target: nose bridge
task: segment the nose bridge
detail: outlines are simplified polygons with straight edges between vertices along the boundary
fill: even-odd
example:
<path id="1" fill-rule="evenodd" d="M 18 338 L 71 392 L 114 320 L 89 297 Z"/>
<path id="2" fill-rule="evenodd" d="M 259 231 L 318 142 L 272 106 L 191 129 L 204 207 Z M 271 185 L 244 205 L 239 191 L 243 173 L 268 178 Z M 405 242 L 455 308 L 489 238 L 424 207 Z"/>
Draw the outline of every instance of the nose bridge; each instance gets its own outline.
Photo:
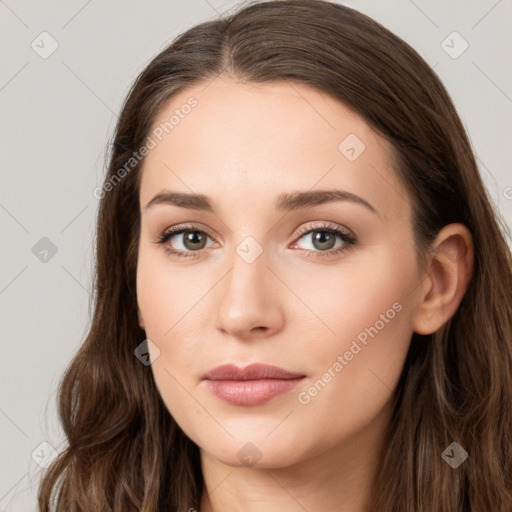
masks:
<path id="1" fill-rule="evenodd" d="M 270 263 L 268 251 L 253 236 L 246 236 L 234 249 L 231 261 L 231 267 L 217 293 L 216 301 L 216 314 L 217 328 L 238 336 L 246 336 L 253 328 L 264 327 L 271 330 L 276 329 L 282 320 L 283 315 L 272 272 L 268 267 Z"/>
<path id="2" fill-rule="evenodd" d="M 237 300 L 244 299 L 245 302 L 252 302 L 254 307 L 259 302 L 265 300 L 269 292 L 268 288 L 269 284 L 268 276 L 269 270 L 267 267 L 269 263 L 267 251 L 251 236 L 247 236 L 235 247 L 231 262 L 231 269 L 227 277 L 225 287 L 223 293 L 226 297 L 230 295 Z"/>
<path id="3" fill-rule="evenodd" d="M 236 200 L 232 204 L 238 213 L 232 212 L 232 218 L 237 220 L 231 224 L 230 244 L 232 248 L 229 257 L 232 269 L 227 279 L 231 291 L 237 293 L 248 292 L 247 287 L 260 286 L 252 291 L 265 293 L 264 286 L 267 281 L 266 274 L 271 271 L 266 267 L 270 262 L 269 234 L 266 230 L 264 214 L 261 210 L 261 199 L 256 193 L 242 205 Z M 251 215 L 246 212 L 253 212 Z"/>

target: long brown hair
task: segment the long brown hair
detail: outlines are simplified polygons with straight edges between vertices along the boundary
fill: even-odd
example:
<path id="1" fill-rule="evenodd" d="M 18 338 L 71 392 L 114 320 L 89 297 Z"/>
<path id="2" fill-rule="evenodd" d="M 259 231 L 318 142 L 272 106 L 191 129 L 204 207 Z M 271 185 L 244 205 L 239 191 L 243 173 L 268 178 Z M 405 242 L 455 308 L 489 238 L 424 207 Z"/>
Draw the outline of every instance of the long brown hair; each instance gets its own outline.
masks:
<path id="1" fill-rule="evenodd" d="M 283 80 L 310 85 L 347 104 L 394 147 L 397 175 L 405 186 L 413 209 L 414 234 L 420 257 L 426 254 L 439 230 L 449 223 L 462 222 L 473 234 L 475 255 L 474 274 L 457 312 L 438 332 L 428 336 L 414 335 L 397 390 L 393 417 L 372 500 L 371 512 L 492 512 L 512 511 L 512 258 L 504 237 L 505 226 L 492 207 L 484 187 L 467 134 L 445 88 L 427 63 L 406 43 L 373 20 L 355 10 L 323 0 L 292 0 L 251 3 L 228 15 L 198 25 L 183 33 L 151 61 L 134 83 L 123 106 L 110 149 L 108 173 L 102 190 L 97 223 L 94 312 L 88 334 L 64 375 L 59 387 L 59 413 L 68 445 L 48 468 L 39 486 L 39 511 L 49 511 L 53 502 L 58 510 L 75 511 L 103 510 L 157 512 L 199 509 L 203 484 L 198 447 L 180 430 L 163 403 L 149 369 L 134 356 L 134 350 L 146 337 L 138 323 L 135 281 L 140 218 L 139 193 L 141 161 L 126 167 L 134 152 L 143 146 L 159 112 L 170 96 L 187 87 L 228 73 L 241 81 L 259 83 Z M 468 459 L 455 469 L 444 461 L 441 453 L 455 440 L 468 454 Z"/>

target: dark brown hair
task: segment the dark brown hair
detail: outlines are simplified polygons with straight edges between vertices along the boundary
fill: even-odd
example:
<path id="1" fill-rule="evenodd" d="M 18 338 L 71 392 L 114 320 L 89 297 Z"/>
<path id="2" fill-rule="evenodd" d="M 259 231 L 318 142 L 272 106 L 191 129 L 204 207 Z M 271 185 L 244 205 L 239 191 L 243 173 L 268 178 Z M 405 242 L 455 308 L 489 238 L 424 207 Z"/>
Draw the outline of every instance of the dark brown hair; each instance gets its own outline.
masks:
<path id="1" fill-rule="evenodd" d="M 371 512 L 510 512 L 512 508 L 512 267 L 510 251 L 504 238 L 505 225 L 493 210 L 479 174 L 470 142 L 448 94 L 435 73 L 410 46 L 373 20 L 351 8 L 321 0 L 294 0 L 251 3 L 219 19 L 202 23 L 183 33 L 151 61 L 134 83 L 123 106 L 111 146 L 107 184 L 144 143 L 159 112 L 172 95 L 195 83 L 210 81 L 224 73 L 246 82 L 261 83 L 284 80 L 313 86 L 347 105 L 393 145 L 397 176 L 405 186 L 412 206 L 415 240 L 421 256 L 427 253 L 441 227 L 459 221 L 472 231 L 475 253 L 474 274 L 457 312 L 439 331 L 427 337 L 414 334 L 396 393 L 393 418 L 372 499 Z M 141 163 L 137 164 L 101 198 L 98 217 L 94 307 L 90 330 L 62 379 L 59 390 L 59 412 L 68 445 L 46 471 L 39 489 L 39 511 L 48 511 L 52 501 L 59 511 L 132 511 L 157 512 L 199 509 L 203 484 L 198 448 L 179 428 L 161 400 L 150 370 L 134 357 L 134 350 L 146 336 L 137 319 L 136 273 L 140 223 L 139 190 Z M 455 440 L 469 453 L 469 459 L 453 470 L 440 455 Z"/>

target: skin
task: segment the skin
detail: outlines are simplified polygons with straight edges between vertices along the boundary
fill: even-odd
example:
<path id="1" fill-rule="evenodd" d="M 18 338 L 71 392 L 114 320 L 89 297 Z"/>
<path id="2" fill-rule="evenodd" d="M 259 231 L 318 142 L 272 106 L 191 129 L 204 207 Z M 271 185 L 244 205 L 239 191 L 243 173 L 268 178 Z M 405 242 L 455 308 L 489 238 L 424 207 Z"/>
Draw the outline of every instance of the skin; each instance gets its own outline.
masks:
<path id="1" fill-rule="evenodd" d="M 225 76 L 187 88 L 170 99 L 153 126 L 165 121 L 193 95 L 199 103 L 145 158 L 140 191 L 141 225 L 137 279 L 139 323 L 160 352 L 152 351 L 154 379 L 166 407 L 185 433 L 199 446 L 205 484 L 200 511 L 369 511 L 368 498 L 385 442 L 393 397 L 414 330 L 425 335 L 440 328 L 454 313 L 466 289 L 473 263 L 471 235 L 463 225 L 453 223 L 440 232 L 425 269 L 419 267 L 411 227 L 411 201 L 393 171 L 390 145 L 342 103 L 308 86 L 284 82 L 249 84 Z M 217 366 L 228 362 L 243 366 L 260 361 L 307 375 L 299 387 L 255 408 L 227 404 L 209 392 L 200 376 Z M 367 200 L 377 213 L 354 201 L 337 201 L 285 213 L 274 210 L 274 201 L 281 192 L 342 189 Z M 299 393 L 306 393 L 349 348 L 358 335 L 378 321 L 395 303 L 402 307 L 361 349 L 328 383 L 306 405 L 298 400 Z M 311 233 L 297 236 L 299 228 L 313 229 L 325 222 L 355 234 L 357 241 L 342 253 L 328 257 L 314 256 L 328 250 L 314 243 Z M 197 252 L 180 233 L 166 242 L 167 246 L 203 256 L 179 259 L 154 242 L 167 228 L 193 222 L 208 234 L 204 247 Z M 144 207 L 161 190 L 209 195 L 216 208 L 214 214 L 167 204 Z M 364 142 L 365 150 L 352 162 L 337 147 L 351 133 Z M 236 252 L 237 246 L 251 235 L 263 252 L 250 264 Z M 249 442 L 256 446 L 260 459 L 251 466 L 236 454 Z M 345 243 L 337 237 L 336 247 Z"/>

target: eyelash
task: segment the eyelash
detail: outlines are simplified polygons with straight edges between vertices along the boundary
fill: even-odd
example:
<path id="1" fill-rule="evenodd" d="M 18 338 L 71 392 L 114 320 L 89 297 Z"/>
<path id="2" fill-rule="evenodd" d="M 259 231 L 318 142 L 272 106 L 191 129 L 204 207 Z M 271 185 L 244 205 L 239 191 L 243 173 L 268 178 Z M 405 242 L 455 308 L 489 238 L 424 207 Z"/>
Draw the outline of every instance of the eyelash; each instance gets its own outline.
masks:
<path id="1" fill-rule="evenodd" d="M 319 226 L 307 227 L 301 228 L 295 236 L 296 239 L 299 239 L 305 234 L 315 231 L 322 231 L 330 233 L 341 238 L 344 243 L 341 247 L 327 251 L 314 251 L 306 249 L 298 249 L 301 251 L 316 258 L 331 257 L 343 253 L 356 243 L 356 238 L 350 234 L 333 225 L 327 224 L 323 224 Z M 156 243 L 159 245 L 163 245 L 166 252 L 173 256 L 180 258 L 195 258 L 200 257 L 200 253 L 205 250 L 197 251 L 184 251 L 173 249 L 166 245 L 164 245 L 168 240 L 174 236 L 188 231 L 197 232 L 210 236 L 208 233 L 192 224 L 171 227 L 158 236 Z"/>

